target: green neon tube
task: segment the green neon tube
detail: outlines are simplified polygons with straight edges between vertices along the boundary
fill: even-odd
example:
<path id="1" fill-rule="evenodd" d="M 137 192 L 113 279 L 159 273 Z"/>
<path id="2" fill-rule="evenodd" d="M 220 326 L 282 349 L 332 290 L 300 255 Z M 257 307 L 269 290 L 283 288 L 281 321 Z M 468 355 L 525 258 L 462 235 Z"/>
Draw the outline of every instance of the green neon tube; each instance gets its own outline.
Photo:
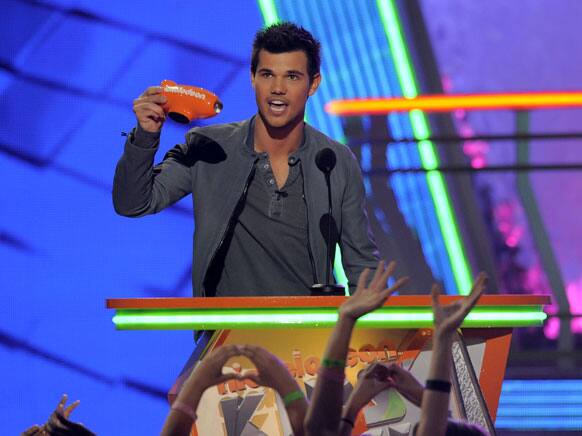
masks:
<path id="1" fill-rule="evenodd" d="M 206 329 L 219 328 L 254 329 L 277 328 L 312 328 L 333 327 L 337 321 L 337 310 L 333 308 L 308 311 L 295 309 L 215 310 L 179 310 L 175 311 L 161 310 L 119 310 L 112 320 L 118 329 Z M 547 316 L 540 308 L 505 307 L 503 308 L 491 308 L 475 309 L 466 317 L 463 327 L 517 327 L 541 325 Z M 400 328 L 422 328 L 431 327 L 433 317 L 430 308 L 422 309 L 382 309 L 366 315 L 357 322 L 360 327 Z"/>
<path id="2" fill-rule="evenodd" d="M 276 23 L 280 21 L 275 5 L 274 0 L 258 0 L 258 4 L 262 14 L 265 26 L 269 26 Z"/>
<path id="3" fill-rule="evenodd" d="M 466 258 L 444 178 L 440 172 L 427 172 L 427 181 L 452 267 L 456 285 L 460 294 L 465 295 L 469 293 L 472 283 L 470 266 Z M 397 11 L 393 0 L 377 0 L 377 5 L 395 64 L 398 77 L 404 97 L 413 98 L 419 94 L 409 55 L 403 37 Z M 438 157 L 433 143 L 428 140 L 418 142 L 418 148 L 423 168 L 432 169 L 438 167 Z M 426 116 L 422 111 L 414 110 L 409 115 L 414 134 L 418 140 L 430 137 L 430 128 Z"/>

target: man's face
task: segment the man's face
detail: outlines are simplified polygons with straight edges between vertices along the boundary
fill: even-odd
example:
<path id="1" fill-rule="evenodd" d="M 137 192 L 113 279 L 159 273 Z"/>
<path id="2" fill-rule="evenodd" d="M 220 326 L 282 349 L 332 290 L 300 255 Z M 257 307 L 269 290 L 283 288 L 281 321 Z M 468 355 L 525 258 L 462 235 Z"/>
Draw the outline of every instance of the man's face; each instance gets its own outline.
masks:
<path id="1" fill-rule="evenodd" d="M 303 120 L 306 102 L 309 96 L 313 95 L 319 85 L 321 78 L 318 73 L 311 82 L 308 72 L 308 60 L 306 54 L 301 50 L 275 54 L 261 49 L 259 53 L 259 59 L 255 75 L 251 75 L 252 85 L 254 89 L 259 112 L 263 120 L 268 127 L 281 128 L 286 127 Z"/>

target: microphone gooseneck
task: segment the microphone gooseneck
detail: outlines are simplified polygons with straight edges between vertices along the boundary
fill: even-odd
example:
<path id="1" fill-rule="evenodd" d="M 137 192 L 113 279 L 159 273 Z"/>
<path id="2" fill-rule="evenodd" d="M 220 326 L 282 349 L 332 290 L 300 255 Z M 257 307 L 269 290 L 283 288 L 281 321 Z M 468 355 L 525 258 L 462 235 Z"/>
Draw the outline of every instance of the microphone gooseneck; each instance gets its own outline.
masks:
<path id="1" fill-rule="evenodd" d="M 316 154 L 315 161 L 317 167 L 325 176 L 328 195 L 328 206 L 327 245 L 326 280 L 325 284 L 314 284 L 311 289 L 313 295 L 344 295 L 344 289 L 342 285 L 336 285 L 331 283 L 331 274 L 330 270 L 332 261 L 331 254 L 333 250 L 332 231 L 332 202 L 331 191 L 330 174 L 335 167 L 337 162 L 336 153 L 329 147 L 321 150 Z"/>

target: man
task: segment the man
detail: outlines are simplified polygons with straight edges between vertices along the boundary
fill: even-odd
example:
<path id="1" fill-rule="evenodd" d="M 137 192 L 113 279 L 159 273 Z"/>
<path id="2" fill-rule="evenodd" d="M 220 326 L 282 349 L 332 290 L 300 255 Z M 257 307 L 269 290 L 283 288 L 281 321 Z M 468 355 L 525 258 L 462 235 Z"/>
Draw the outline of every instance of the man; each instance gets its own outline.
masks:
<path id="1" fill-rule="evenodd" d="M 337 164 L 331 175 L 332 197 L 337 237 L 350 287 L 355 286 L 362 269 L 376 266 L 378 253 L 369 231 L 365 207 L 365 196 L 359 165 L 350 150 L 304 123 L 305 106 L 308 98 L 315 93 L 321 81 L 319 44 L 308 31 L 291 23 L 281 23 L 257 32 L 253 46 L 251 65 L 251 83 L 255 92 L 258 111 L 257 115 L 243 122 L 195 128 L 186 133 L 186 143 L 173 148 L 159 165 L 153 167 L 153 159 L 159 144 L 160 132 L 166 117 L 163 106 L 166 101 L 159 87 L 150 87 L 133 103 L 138 125 L 129 136 L 115 174 L 113 196 L 116 212 L 126 216 L 141 216 L 159 211 L 191 193 L 194 199 L 196 228 L 194 242 L 193 287 L 196 296 L 309 295 L 311 284 L 325 282 L 326 260 L 325 216 L 328 211 L 327 189 L 324 175 L 314 163 L 317 152 L 329 146 L 337 156 Z"/>

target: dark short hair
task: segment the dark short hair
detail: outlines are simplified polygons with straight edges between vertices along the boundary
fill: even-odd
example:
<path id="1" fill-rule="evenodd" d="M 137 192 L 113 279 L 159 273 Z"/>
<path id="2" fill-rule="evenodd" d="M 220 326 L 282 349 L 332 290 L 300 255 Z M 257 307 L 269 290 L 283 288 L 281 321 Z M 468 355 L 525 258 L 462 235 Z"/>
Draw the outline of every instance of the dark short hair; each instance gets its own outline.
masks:
<path id="1" fill-rule="evenodd" d="M 259 54 L 260 50 L 265 50 L 272 53 L 282 53 L 300 50 L 306 54 L 308 61 L 308 73 L 311 80 L 320 70 L 320 43 L 311 33 L 302 27 L 290 22 L 281 22 L 267 27 L 257 32 L 253 43 L 251 61 L 251 72 L 255 76 L 259 60 Z"/>

